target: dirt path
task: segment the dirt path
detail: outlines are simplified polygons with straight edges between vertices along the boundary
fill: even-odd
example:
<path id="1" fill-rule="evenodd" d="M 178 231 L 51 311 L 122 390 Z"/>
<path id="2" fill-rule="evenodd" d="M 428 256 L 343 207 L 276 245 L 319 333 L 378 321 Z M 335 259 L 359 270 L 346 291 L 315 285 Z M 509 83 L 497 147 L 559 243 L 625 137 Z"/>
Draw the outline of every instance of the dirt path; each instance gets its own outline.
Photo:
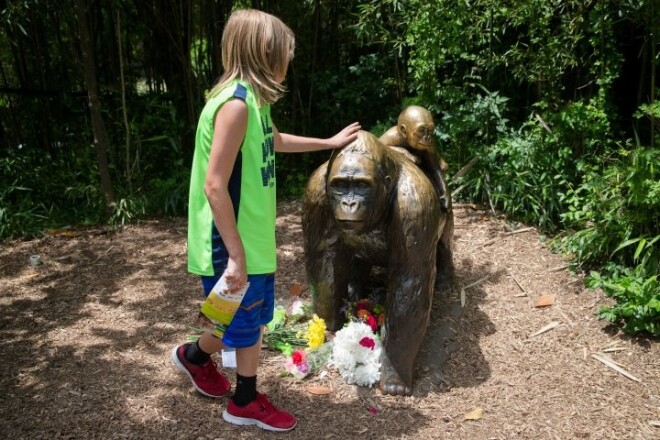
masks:
<path id="1" fill-rule="evenodd" d="M 40 240 L 3 244 L 0 251 L 0 419 L 2 423 L 0 437 L 16 439 L 90 438 L 111 439 L 241 439 L 266 438 L 309 439 L 647 439 L 660 438 L 660 429 L 652 423 L 660 420 L 660 350 L 656 340 L 626 338 L 607 327 L 593 315 L 605 301 L 601 294 L 584 289 L 581 280 L 567 272 L 564 260 L 548 251 L 534 230 L 512 234 L 506 222 L 473 209 L 456 209 L 456 264 L 459 287 L 452 294 L 436 295 L 430 327 L 418 363 L 415 395 L 409 398 L 382 396 L 377 390 L 348 386 L 334 376 L 299 383 L 279 376 L 283 360 L 276 353 L 264 352 L 260 388 L 299 417 L 299 426 L 289 434 L 270 434 L 257 429 L 230 427 L 219 418 L 225 401 L 199 397 L 169 362 L 169 349 L 185 338 L 199 302 L 198 280 L 185 272 L 185 223 L 181 221 L 145 223 L 112 235 L 90 229 L 74 237 L 50 236 Z M 276 287 L 278 296 L 285 297 L 292 283 L 305 283 L 298 202 L 281 205 L 278 223 L 280 268 Z M 597 361 L 591 354 L 604 352 L 642 382 L 630 380 Z M 305 391 L 309 384 L 323 384 L 333 388 L 331 395 L 315 396 Z M 547 293 L 556 294 L 554 306 L 534 308 L 538 296 Z M 466 422 L 463 416 L 476 408 L 483 408 L 483 418 Z M 34 269 L 27 263 L 31 254 L 40 254 L 43 264 Z M 535 337 L 531 335 L 552 322 L 560 325 Z M 461 307 L 460 288 L 479 282 L 465 291 L 465 306 Z"/>

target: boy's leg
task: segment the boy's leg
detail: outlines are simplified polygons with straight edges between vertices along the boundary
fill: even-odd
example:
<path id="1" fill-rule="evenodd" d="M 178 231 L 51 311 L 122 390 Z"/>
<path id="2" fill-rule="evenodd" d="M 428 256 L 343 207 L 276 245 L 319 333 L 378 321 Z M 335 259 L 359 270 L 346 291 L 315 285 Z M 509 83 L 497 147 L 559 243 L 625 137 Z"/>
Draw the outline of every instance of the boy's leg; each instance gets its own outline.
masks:
<path id="1" fill-rule="evenodd" d="M 230 390 L 231 386 L 227 378 L 218 371 L 215 362 L 209 357 L 224 348 L 223 342 L 209 332 L 204 332 L 200 337 L 196 343 L 188 343 L 180 345 L 174 348 L 171 354 L 171 359 L 174 365 L 181 371 L 189 377 L 193 385 L 198 392 L 209 397 L 221 397 L 227 394 Z M 215 283 L 212 277 L 202 277 L 202 282 L 206 296 L 210 290 Z"/>
<path id="2" fill-rule="evenodd" d="M 206 339 L 205 334 L 222 344 L 219 340 L 206 331 L 195 344 L 188 343 L 179 345 L 172 350 L 171 357 L 172 362 L 178 369 L 189 377 L 195 389 L 200 393 L 209 397 L 223 397 L 230 391 L 231 385 L 228 379 L 218 371 L 217 366 L 214 360 L 210 358 L 210 353 L 205 352 L 201 347 L 206 346 L 202 341 Z M 212 352 L 217 352 L 220 348 Z"/>
<path id="3" fill-rule="evenodd" d="M 237 381 L 235 393 L 223 414 L 224 421 L 238 425 L 256 425 L 266 430 L 275 431 L 287 431 L 293 429 L 297 423 L 296 418 L 291 414 L 277 408 L 270 403 L 266 395 L 256 391 L 257 374 L 262 341 L 263 328 L 272 318 L 274 306 L 274 276 L 269 275 L 254 277 L 250 276 L 251 288 L 259 286 L 263 293 L 262 299 L 255 301 L 262 301 L 261 307 L 254 307 L 254 313 L 251 320 L 243 315 L 241 317 L 241 324 L 246 328 L 258 324 L 258 331 L 249 341 L 246 339 L 242 347 L 236 349 L 237 365 Z M 231 338 L 231 335 L 225 334 L 225 338 Z"/>
<path id="4" fill-rule="evenodd" d="M 197 344 L 199 349 L 203 352 L 209 355 L 216 353 L 225 348 L 224 343 L 218 338 L 214 336 L 209 332 L 204 332 L 200 337 Z"/>
<path id="5" fill-rule="evenodd" d="M 237 374 L 245 376 L 253 376 L 257 374 L 262 342 L 263 326 L 262 326 L 260 335 L 256 343 L 249 347 L 236 349 L 237 367 Z"/>
<path id="6" fill-rule="evenodd" d="M 244 406 L 255 400 L 257 396 L 256 385 L 256 380 L 262 341 L 263 327 L 256 343 L 250 347 L 240 348 L 236 349 L 237 372 L 236 387 L 234 395 L 232 399 L 235 404 L 239 406 Z"/>

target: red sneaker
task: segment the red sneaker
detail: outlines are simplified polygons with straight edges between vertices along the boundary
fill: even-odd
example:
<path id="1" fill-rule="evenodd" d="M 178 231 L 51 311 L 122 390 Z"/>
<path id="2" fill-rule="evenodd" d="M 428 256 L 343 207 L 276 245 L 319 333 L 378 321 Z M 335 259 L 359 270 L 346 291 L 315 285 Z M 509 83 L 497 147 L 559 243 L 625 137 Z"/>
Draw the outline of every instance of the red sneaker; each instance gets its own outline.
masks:
<path id="1" fill-rule="evenodd" d="M 195 389 L 200 393 L 206 396 L 216 398 L 223 397 L 230 391 L 231 385 L 228 379 L 218 371 L 215 362 L 211 359 L 205 364 L 201 366 L 194 365 L 185 359 L 185 351 L 187 344 L 183 344 L 174 348 L 171 353 L 171 359 L 174 365 L 182 372 L 188 375 Z"/>
<path id="2" fill-rule="evenodd" d="M 297 423 L 297 419 L 291 414 L 281 410 L 272 405 L 268 400 L 265 394 L 257 393 L 256 399 L 244 407 L 237 406 L 231 399 L 223 413 L 223 419 L 228 422 L 237 425 L 256 425 L 265 430 L 274 431 L 288 431 L 294 428 Z"/>

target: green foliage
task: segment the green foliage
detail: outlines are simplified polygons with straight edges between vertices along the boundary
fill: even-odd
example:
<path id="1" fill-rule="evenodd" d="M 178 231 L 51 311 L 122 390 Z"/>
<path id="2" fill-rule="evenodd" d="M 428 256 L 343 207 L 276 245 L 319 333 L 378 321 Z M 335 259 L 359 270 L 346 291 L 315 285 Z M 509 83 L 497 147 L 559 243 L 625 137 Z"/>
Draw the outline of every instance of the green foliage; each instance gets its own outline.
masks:
<path id="1" fill-rule="evenodd" d="M 560 195 L 569 208 L 562 215 L 563 224 L 574 231 L 558 238 L 553 244 L 559 249 L 571 253 L 577 266 L 584 267 L 604 267 L 603 274 L 592 271 L 588 284 L 592 287 L 599 287 L 618 301 L 615 306 L 603 308 L 598 312 L 600 317 L 614 323 L 623 323 L 623 330 L 629 333 L 646 331 L 657 336 L 660 330 L 660 288 L 657 278 L 660 274 L 660 193 L 660 149 L 638 148 L 631 151 L 621 149 L 616 156 L 610 157 L 606 164 L 585 166 L 585 176 L 581 184 Z"/>
<path id="2" fill-rule="evenodd" d="M 145 201 L 144 197 L 130 197 L 126 198 L 121 198 L 115 205 L 111 216 L 108 222 L 112 225 L 122 227 L 127 223 L 144 216 L 145 212 Z"/>
<path id="3" fill-rule="evenodd" d="M 574 255 L 576 263 L 580 266 L 592 267 L 600 265 L 614 258 L 619 262 L 628 266 L 639 265 L 657 273 L 660 260 L 660 251 L 656 245 L 660 233 L 660 149 L 638 148 L 631 151 L 621 150 L 603 166 L 592 165 L 586 166 L 583 182 L 559 196 L 567 205 L 567 211 L 561 215 L 564 226 L 577 231 L 561 238 L 558 244 L 559 248 Z"/>
<path id="4" fill-rule="evenodd" d="M 556 196 L 564 184 L 563 176 L 569 167 L 570 153 L 567 148 L 554 148 L 544 137 L 540 128 L 527 125 L 522 130 L 501 139 L 487 151 L 484 175 L 488 176 L 492 190 L 491 200 L 494 206 L 508 213 L 514 218 L 530 223 L 536 224 L 543 229 L 553 231 L 563 207 Z"/>
<path id="5" fill-rule="evenodd" d="M 606 275 L 592 271 L 587 284 L 593 288 L 601 288 L 609 296 L 615 299 L 617 303 L 610 307 L 601 307 L 598 313 L 600 318 L 616 324 L 622 324 L 622 330 L 627 333 L 634 334 L 645 331 L 654 336 L 660 336 L 660 282 L 657 275 L 649 276 L 648 272 L 641 265 L 634 268 L 624 268 L 611 264 L 605 268 Z"/>
<path id="6" fill-rule="evenodd" d="M 171 216 L 180 215 L 184 215 L 187 211 L 190 171 L 189 167 L 183 164 L 183 161 L 179 159 L 173 164 L 171 174 L 165 177 L 157 177 L 151 180 L 145 192 L 146 201 L 145 206 L 145 211 L 153 215 L 167 215 Z"/>
<path id="7" fill-rule="evenodd" d="M 81 155 L 76 161 L 62 156 L 55 158 L 49 155 L 40 155 L 39 152 L 22 147 L 0 158 L 0 239 L 35 236 L 46 228 L 76 223 L 98 223 L 103 217 L 103 200 L 97 185 L 98 176 L 87 168 L 87 160 Z"/>
<path id="8" fill-rule="evenodd" d="M 443 156 L 451 163 L 458 165 L 464 164 L 472 157 L 476 155 L 485 157 L 487 148 L 498 137 L 510 133 L 509 120 L 505 117 L 508 110 L 508 98 L 501 96 L 499 92 L 492 92 L 478 84 L 467 84 L 466 88 L 470 93 L 457 93 L 453 100 L 454 104 L 449 108 L 443 110 L 434 105 L 425 105 L 433 111 L 443 115 L 437 123 L 436 132 Z M 477 197 L 476 192 L 472 195 Z"/>
<path id="9" fill-rule="evenodd" d="M 447 158 L 465 163 L 467 158 L 475 156 L 479 159 L 478 165 L 466 176 L 452 182 L 452 186 L 460 188 L 468 198 L 486 202 L 520 220 L 539 225 L 543 230 L 554 231 L 560 226 L 561 216 L 567 208 L 567 202 L 557 195 L 567 192 L 572 185 L 581 182 L 585 158 L 607 149 L 611 143 L 608 117 L 593 103 L 574 102 L 557 113 L 547 113 L 544 119 L 540 114 L 542 110 L 540 105 L 518 131 L 512 131 L 505 116 L 507 100 L 496 93 L 486 92 L 485 96 L 475 95 L 470 102 L 457 107 L 457 112 L 446 112 L 440 124 L 441 140 L 446 140 Z M 452 139 L 464 140 L 457 145 Z"/>

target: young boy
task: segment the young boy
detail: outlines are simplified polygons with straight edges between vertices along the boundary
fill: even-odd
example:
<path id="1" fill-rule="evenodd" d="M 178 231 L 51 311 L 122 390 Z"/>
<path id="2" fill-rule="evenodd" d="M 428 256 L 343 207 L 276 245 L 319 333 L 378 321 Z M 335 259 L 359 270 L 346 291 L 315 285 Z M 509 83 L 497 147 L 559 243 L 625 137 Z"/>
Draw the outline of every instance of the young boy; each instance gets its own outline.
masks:
<path id="1" fill-rule="evenodd" d="M 338 148 L 354 140 L 360 127 L 358 123 L 351 124 L 331 138 L 323 139 L 301 137 L 278 132 L 270 117 L 270 107 L 284 92 L 283 82 L 295 47 L 293 32 L 276 17 L 257 10 L 239 10 L 232 14 L 225 27 L 222 39 L 222 61 L 225 72 L 213 89 L 199 119 L 190 185 L 188 245 L 188 270 L 201 276 L 206 296 L 223 273 L 231 291 L 238 291 L 249 281 L 249 288 L 234 319 L 221 340 L 205 332 L 196 343 L 177 346 L 172 352 L 172 360 L 179 370 L 187 374 L 198 391 L 206 396 L 222 397 L 230 391 L 230 383 L 217 369 L 210 355 L 227 346 L 236 348 L 237 370 L 236 389 L 223 414 L 224 421 L 239 425 L 255 425 L 270 431 L 287 431 L 294 428 L 297 422 L 293 415 L 272 405 L 265 395 L 257 392 L 256 383 L 263 326 L 272 319 L 274 304 L 274 274 L 276 267 L 275 225 L 276 213 L 275 188 L 275 152 L 299 152 Z"/>

